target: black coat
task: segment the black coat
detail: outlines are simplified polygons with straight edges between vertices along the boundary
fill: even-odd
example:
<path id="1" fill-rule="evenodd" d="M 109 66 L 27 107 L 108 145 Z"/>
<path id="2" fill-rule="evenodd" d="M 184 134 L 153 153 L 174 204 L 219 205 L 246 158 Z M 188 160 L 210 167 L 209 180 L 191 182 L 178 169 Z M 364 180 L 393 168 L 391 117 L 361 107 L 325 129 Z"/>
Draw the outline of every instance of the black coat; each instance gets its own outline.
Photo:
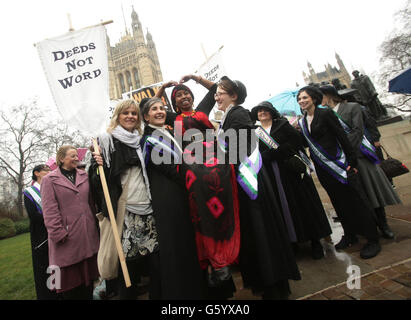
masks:
<path id="1" fill-rule="evenodd" d="M 103 165 L 104 172 L 109 190 L 110 199 L 114 214 L 117 215 L 117 211 L 118 201 L 123 191 L 121 181 L 122 174 L 129 168 L 135 165 L 141 167 L 141 163 L 135 150 L 121 142 L 117 139 L 113 137 L 114 150 L 111 154 L 111 164 L 108 168 L 105 161 Z M 109 218 L 108 208 L 105 199 L 98 170 L 99 166 L 92 156 L 90 167 L 88 173 L 91 193 L 97 207 L 97 212 L 101 212 L 105 217 Z"/>
<path id="2" fill-rule="evenodd" d="M 161 299 L 173 300 L 200 299 L 205 298 L 205 283 L 198 259 L 195 242 L 195 235 L 189 212 L 188 199 L 183 182 L 180 178 L 175 164 L 154 164 L 148 155 L 148 162 L 146 168 L 149 179 L 152 199 L 152 206 L 157 228 L 160 253 Z M 152 133 L 154 129 L 146 125 L 142 142 L 144 143 L 146 137 Z M 152 148 L 148 143 L 146 151 L 149 155 Z"/>
<path id="3" fill-rule="evenodd" d="M 271 195 L 274 194 L 273 187 L 270 181 L 269 174 L 264 165 L 263 165 L 258 174 L 258 196 L 256 200 L 251 200 L 239 185 L 240 217 L 241 236 L 240 263 L 240 268 L 245 286 L 249 286 L 255 291 L 266 291 L 280 282 L 286 281 L 289 279 L 299 280 L 300 276 L 299 272 L 283 220 L 281 210 L 277 200 Z M 235 106 L 230 109 L 227 114 L 222 127 L 226 133 L 228 129 L 233 129 L 238 133 L 240 129 L 247 129 L 248 143 L 253 134 L 254 125 L 250 117 L 249 111 L 240 106 Z M 251 143 L 248 148 L 251 149 Z"/>
<path id="4" fill-rule="evenodd" d="M 363 235 L 370 240 L 378 240 L 378 234 L 373 215 L 373 211 L 369 204 L 368 199 L 364 197 L 364 192 L 360 192 L 361 184 L 358 174 L 354 174 L 353 170 L 348 171 L 348 184 L 344 184 L 337 180 L 320 165 L 315 161 L 313 161 L 315 166 L 317 176 L 321 184 L 327 192 L 339 218 L 340 218 L 345 235 L 350 236 L 358 234 Z M 337 148 L 337 141 L 339 142 L 346 156 L 350 166 L 356 167 L 358 161 L 354 150 L 337 117 L 331 109 L 316 108 L 311 126 L 311 135 L 317 143 L 331 155 L 335 157 Z M 304 117 L 303 121 L 307 121 Z"/>
<path id="5" fill-rule="evenodd" d="M 30 220 L 30 233 L 32 253 L 32 258 L 34 277 L 35 287 L 38 300 L 54 300 L 58 299 L 58 294 L 49 290 L 47 287 L 47 280 L 50 275 L 46 272 L 49 265 L 48 248 L 48 242 L 43 242 L 48 239 L 48 234 L 44 222 L 43 215 L 38 210 L 36 206 L 28 197 L 24 195 L 24 204 Z"/>
<path id="6" fill-rule="evenodd" d="M 374 143 L 375 142 L 380 141 L 381 135 L 381 134 L 378 129 L 376 120 L 375 119 L 371 114 L 367 108 L 363 106 L 361 106 L 362 116 L 363 114 L 364 128 L 364 133 L 368 139 L 373 145 Z"/>
<path id="7" fill-rule="evenodd" d="M 325 237 L 332 233 L 329 223 L 320 198 L 311 176 L 306 173 L 301 178 L 301 174 L 296 172 L 287 163 L 288 160 L 300 151 L 305 153 L 300 133 L 294 128 L 289 123 L 286 119 L 273 120 L 270 134 L 279 145 L 279 149 L 269 149 L 264 143 L 260 142 L 259 146 L 263 160 L 266 165 L 269 172 L 272 184 L 276 184 L 275 174 L 272 165 L 272 161 L 277 161 L 280 173 L 281 180 L 287 199 L 288 205 L 292 218 L 298 242 L 302 242 Z M 278 194 L 275 195 L 279 198 Z"/>
<path id="8" fill-rule="evenodd" d="M 316 107 L 313 120 L 311 124 L 311 129 L 310 134 L 315 141 L 331 156 L 337 156 L 337 141 L 339 142 L 347 158 L 348 164 L 353 167 L 357 167 L 357 160 L 356 153 L 351 144 L 348 138 L 337 117 L 332 110 L 325 108 L 320 108 Z M 306 124 L 306 116 L 302 119 Z"/>

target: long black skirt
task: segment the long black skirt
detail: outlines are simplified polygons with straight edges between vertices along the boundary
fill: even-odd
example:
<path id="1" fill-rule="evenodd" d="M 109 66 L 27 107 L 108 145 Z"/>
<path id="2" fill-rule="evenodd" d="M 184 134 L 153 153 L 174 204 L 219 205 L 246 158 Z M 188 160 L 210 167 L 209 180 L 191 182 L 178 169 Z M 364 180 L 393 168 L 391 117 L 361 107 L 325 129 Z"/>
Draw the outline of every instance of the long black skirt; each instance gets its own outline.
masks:
<path id="1" fill-rule="evenodd" d="M 156 225 L 158 233 L 160 265 L 159 267 L 161 282 L 161 299 L 176 300 L 193 300 L 204 299 L 206 296 L 206 285 L 199 262 L 196 249 L 194 229 L 190 219 L 187 196 L 183 187 L 171 180 L 157 170 L 151 167 L 149 171 L 150 186 L 152 191 L 152 207 L 156 221 Z"/>
<path id="2" fill-rule="evenodd" d="M 348 184 L 343 184 L 333 177 L 314 161 L 316 173 L 321 184 L 326 191 L 340 220 L 344 230 L 344 234 L 348 236 L 361 235 L 365 237 L 369 240 L 378 240 L 379 236 L 377 229 L 375 214 L 370 202 L 367 197 L 359 179 L 359 174 L 349 173 L 348 180 Z"/>
<path id="3" fill-rule="evenodd" d="M 258 175 L 258 196 L 256 200 L 251 200 L 239 185 L 240 215 L 241 243 L 239 265 L 245 287 L 250 287 L 254 293 L 262 293 L 289 279 L 297 280 L 301 279 L 299 272 L 285 226 L 279 204 L 273 196 L 273 191 L 268 173 L 263 165 Z"/>
<path id="4" fill-rule="evenodd" d="M 311 240 L 317 240 L 329 236 L 332 232 L 323 206 L 317 190 L 313 181 L 310 175 L 306 174 L 301 178 L 301 175 L 293 172 L 284 166 L 282 162 L 278 163 L 282 183 L 287 200 L 295 231 L 297 238 L 297 242 L 305 242 Z M 275 175 L 272 169 L 268 168 L 269 174 Z M 273 175 L 271 180 L 274 185 L 275 179 Z"/>

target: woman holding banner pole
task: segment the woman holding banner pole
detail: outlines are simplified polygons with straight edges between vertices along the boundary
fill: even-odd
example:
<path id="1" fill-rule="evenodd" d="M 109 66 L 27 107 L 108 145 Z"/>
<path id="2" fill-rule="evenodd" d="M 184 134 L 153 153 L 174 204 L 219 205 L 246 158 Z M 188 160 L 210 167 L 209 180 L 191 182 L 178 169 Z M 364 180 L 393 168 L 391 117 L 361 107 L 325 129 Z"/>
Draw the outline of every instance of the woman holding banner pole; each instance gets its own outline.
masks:
<path id="1" fill-rule="evenodd" d="M 357 234 L 365 236 L 368 241 L 361 250 L 360 254 L 361 258 L 366 259 L 376 256 L 380 251 L 379 237 L 373 211 L 366 197 L 362 197 L 363 191 L 357 187 L 359 183 L 357 166 L 358 162 L 356 154 L 347 136 L 333 111 L 327 108 L 318 107 L 322 103 L 323 95 L 319 89 L 311 86 L 303 87 L 298 93 L 297 100 L 305 115 L 299 122 L 302 133 L 309 148 L 311 157 L 315 166 L 316 173 L 321 184 L 327 192 L 341 222 L 344 231 L 344 235 L 335 247 L 339 251 L 358 243 Z"/>
<path id="2" fill-rule="evenodd" d="M 119 293 L 120 299 L 137 299 L 137 284 L 144 270 L 148 267 L 150 278 L 149 295 L 151 299 L 159 299 L 160 286 L 158 276 L 158 250 L 157 231 L 151 205 L 151 199 L 150 188 L 140 143 L 142 131 L 141 126 L 140 109 L 134 100 L 130 99 L 120 102 L 115 109 L 107 133 L 98 138 L 99 146 L 102 152 L 101 156 L 94 153 L 89 172 L 90 180 L 99 211 L 101 244 L 99 249 L 98 262 L 100 272 L 102 279 L 111 279 L 119 277 Z M 110 192 L 110 198 L 116 217 L 117 226 L 121 239 L 123 249 L 132 284 L 130 288 L 125 287 L 122 278 L 122 273 L 119 267 L 118 256 L 114 246 L 106 202 L 103 196 L 98 167 L 103 165 Z"/>

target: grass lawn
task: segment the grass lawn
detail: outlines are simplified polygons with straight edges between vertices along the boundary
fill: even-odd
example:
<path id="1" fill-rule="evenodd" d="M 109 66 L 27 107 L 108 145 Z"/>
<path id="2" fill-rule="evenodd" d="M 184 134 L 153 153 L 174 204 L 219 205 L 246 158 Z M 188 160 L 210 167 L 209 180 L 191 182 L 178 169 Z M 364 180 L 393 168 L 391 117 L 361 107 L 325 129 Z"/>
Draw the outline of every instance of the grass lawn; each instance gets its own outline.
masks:
<path id="1" fill-rule="evenodd" d="M 32 265 L 30 238 L 30 233 L 26 233 L 11 238 L 0 240 L 0 300 L 35 300 L 36 298 Z"/>

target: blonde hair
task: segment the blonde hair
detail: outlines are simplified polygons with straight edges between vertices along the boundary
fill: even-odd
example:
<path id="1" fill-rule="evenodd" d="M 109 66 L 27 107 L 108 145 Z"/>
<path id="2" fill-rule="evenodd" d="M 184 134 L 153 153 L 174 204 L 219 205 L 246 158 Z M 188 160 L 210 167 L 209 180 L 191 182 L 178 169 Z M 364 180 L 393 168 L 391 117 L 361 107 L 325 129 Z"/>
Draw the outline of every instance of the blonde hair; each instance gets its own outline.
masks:
<path id="1" fill-rule="evenodd" d="M 69 150 L 73 149 L 77 151 L 77 148 L 71 145 L 62 145 L 58 150 L 56 156 L 56 163 L 59 167 L 63 164 L 62 161 L 66 156 L 68 150 Z"/>
<path id="2" fill-rule="evenodd" d="M 119 115 L 125 110 L 132 106 L 134 106 L 138 116 L 138 121 L 137 121 L 135 129 L 142 135 L 140 109 L 138 103 L 133 99 L 128 99 L 118 103 L 113 113 L 107 132 L 111 134 L 114 129 L 119 125 Z"/>

